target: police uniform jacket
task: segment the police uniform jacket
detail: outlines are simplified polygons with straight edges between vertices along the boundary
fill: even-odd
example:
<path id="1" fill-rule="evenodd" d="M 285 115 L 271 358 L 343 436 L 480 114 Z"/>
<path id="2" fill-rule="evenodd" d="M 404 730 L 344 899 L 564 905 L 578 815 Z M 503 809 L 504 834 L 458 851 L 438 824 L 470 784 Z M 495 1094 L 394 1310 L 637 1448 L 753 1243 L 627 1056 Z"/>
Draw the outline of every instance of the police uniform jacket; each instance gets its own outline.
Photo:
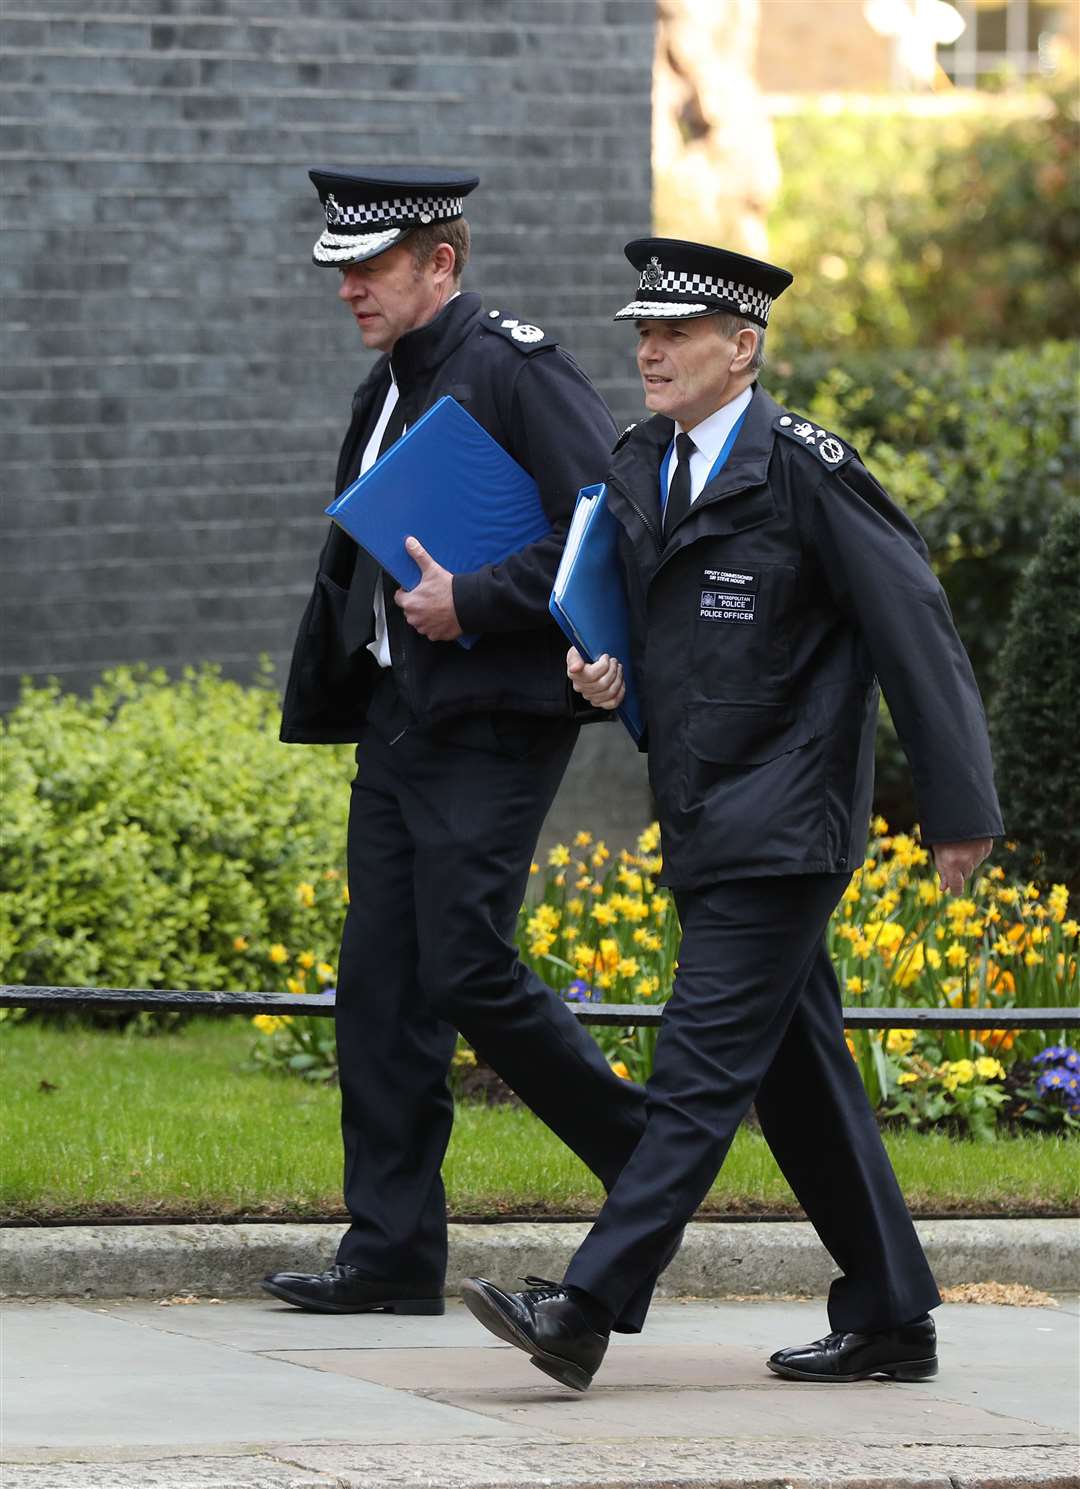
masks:
<path id="1" fill-rule="evenodd" d="M 465 292 L 447 304 L 433 321 L 399 338 L 390 356 L 381 357 L 354 397 L 352 419 L 340 453 L 335 490 L 340 493 L 354 478 L 389 387 L 392 365 L 405 422 L 410 426 L 443 395 L 452 396 L 535 478 L 552 533 L 506 560 L 454 578 L 454 605 L 463 631 L 481 637 L 471 649 L 426 639 L 410 627 L 391 600 L 386 607 L 395 680 L 406 704 L 421 723 L 491 709 L 564 717 L 584 714 L 566 678 L 566 644 L 547 608 L 578 488 L 599 478 L 607 464 L 616 430 L 607 407 L 572 358 L 541 330 L 495 310 L 484 310 L 478 295 Z M 301 621 L 285 695 L 281 735 L 285 741 L 314 743 L 356 741 L 379 670 L 365 643 L 373 633 L 371 605 L 374 564 L 340 528 L 332 524 L 319 561 L 314 589 Z"/>
<path id="2" fill-rule="evenodd" d="M 659 470 L 675 426 L 660 415 L 630 429 L 616 447 L 608 478 L 608 504 L 621 524 L 620 547 L 630 601 L 633 663 L 643 693 L 651 778 L 662 824 L 665 883 L 680 889 L 731 877 L 851 871 L 862 862 L 871 803 L 879 678 L 913 772 L 922 834 L 927 843 L 990 837 L 1003 832 L 994 786 L 985 717 L 972 671 L 919 534 L 847 444 L 787 412 L 757 386 L 729 459 L 664 542 L 660 534 Z"/>

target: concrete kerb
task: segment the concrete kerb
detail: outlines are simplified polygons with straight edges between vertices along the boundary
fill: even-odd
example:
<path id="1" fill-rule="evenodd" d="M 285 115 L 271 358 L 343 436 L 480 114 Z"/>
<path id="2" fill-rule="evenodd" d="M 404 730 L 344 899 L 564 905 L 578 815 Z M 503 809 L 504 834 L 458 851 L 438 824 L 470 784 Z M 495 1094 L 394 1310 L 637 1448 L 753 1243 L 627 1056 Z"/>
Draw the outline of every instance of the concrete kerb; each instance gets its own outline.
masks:
<path id="1" fill-rule="evenodd" d="M 320 1270 L 332 1263 L 339 1231 L 332 1225 L 270 1224 L 125 1225 L 3 1229 L 0 1233 L 0 1286 L 7 1297 L 165 1297 L 177 1294 L 222 1297 L 253 1296 L 263 1275 L 279 1269 Z M 682 1250 L 661 1280 L 660 1296 L 711 1298 L 771 1296 L 823 1296 L 837 1271 L 807 1222 L 759 1224 L 710 1222 L 690 1225 Z M 986 1281 L 1023 1284 L 1052 1294 L 1080 1290 L 1080 1226 L 1073 1219 L 1046 1220 L 938 1220 L 919 1223 L 918 1230 L 938 1282 L 943 1287 Z M 483 1275 L 508 1284 L 528 1273 L 558 1278 L 587 1229 L 586 1223 L 451 1224 L 447 1293 L 456 1295 L 465 1276 Z"/>

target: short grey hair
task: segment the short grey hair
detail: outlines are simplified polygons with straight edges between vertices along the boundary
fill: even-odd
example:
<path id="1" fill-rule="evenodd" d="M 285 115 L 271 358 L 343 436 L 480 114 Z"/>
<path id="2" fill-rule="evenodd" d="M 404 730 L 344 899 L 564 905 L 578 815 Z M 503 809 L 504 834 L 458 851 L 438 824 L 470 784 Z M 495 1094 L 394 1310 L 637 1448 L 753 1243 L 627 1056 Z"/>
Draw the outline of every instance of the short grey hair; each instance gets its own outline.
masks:
<path id="1" fill-rule="evenodd" d="M 764 367 L 766 361 L 765 346 L 766 333 L 764 328 L 741 316 L 720 311 L 714 317 L 718 334 L 725 339 L 734 339 L 742 329 L 749 329 L 755 332 L 755 351 L 747 370 L 756 374 Z"/>

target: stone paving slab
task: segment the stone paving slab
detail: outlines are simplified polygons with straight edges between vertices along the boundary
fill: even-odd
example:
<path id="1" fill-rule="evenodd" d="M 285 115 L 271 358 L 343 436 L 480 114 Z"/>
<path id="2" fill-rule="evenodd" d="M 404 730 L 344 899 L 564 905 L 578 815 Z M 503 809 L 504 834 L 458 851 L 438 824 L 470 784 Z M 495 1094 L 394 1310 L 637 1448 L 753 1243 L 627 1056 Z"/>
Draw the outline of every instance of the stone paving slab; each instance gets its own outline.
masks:
<path id="1" fill-rule="evenodd" d="M 1076 1427 L 1078 1307 L 1070 1297 L 1061 1308 L 946 1307 L 938 1312 L 944 1372 L 934 1381 L 903 1385 L 883 1380 L 830 1388 L 779 1381 L 762 1367 L 769 1349 L 813 1337 L 824 1327 L 822 1302 L 659 1303 L 642 1336 L 617 1336 L 592 1391 L 565 1392 L 533 1370 L 524 1356 L 492 1339 L 454 1302 L 443 1319 L 306 1315 L 271 1301 L 162 1307 L 147 1302 L 10 1304 L 4 1316 L 6 1489 L 449 1489 L 867 1489 L 1076 1489 L 1080 1482 Z"/>

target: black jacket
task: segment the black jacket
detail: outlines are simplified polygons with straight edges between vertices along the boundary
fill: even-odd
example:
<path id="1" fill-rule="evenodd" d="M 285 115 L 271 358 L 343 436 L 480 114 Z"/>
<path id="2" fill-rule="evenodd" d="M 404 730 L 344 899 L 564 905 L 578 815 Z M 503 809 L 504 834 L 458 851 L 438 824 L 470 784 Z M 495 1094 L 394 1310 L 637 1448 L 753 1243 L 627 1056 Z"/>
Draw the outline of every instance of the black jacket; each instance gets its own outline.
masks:
<path id="1" fill-rule="evenodd" d="M 621 551 L 631 604 L 633 663 L 643 691 L 652 784 L 663 828 L 664 880 L 673 887 L 690 888 L 731 877 L 851 871 L 863 860 L 872 790 L 879 679 L 913 771 L 923 838 L 928 843 L 996 836 L 1003 832 L 993 781 L 988 736 L 977 686 L 921 537 L 847 445 L 782 409 L 757 387 L 730 457 L 662 547 L 659 537 L 659 465 L 673 435 L 672 420 L 658 416 L 630 429 L 616 447 L 608 478 L 608 502 L 622 526 Z"/>
<path id="2" fill-rule="evenodd" d="M 387 605 L 396 682 L 415 717 L 423 723 L 494 708 L 548 716 L 585 716 L 565 672 L 566 642 L 548 613 L 548 601 L 578 489 L 600 478 L 608 462 L 616 430 L 606 405 L 570 356 L 539 329 L 526 325 L 522 337 L 513 336 L 519 321 L 497 310 L 484 311 L 478 295 L 466 292 L 449 303 L 432 322 L 399 338 L 390 357 L 381 357 L 355 395 L 352 419 L 339 456 L 335 492 L 352 482 L 389 386 L 391 362 L 407 424 L 449 393 L 535 478 L 552 533 L 500 563 L 454 577 L 454 601 L 462 631 L 481 635 L 472 649 L 427 640 L 407 625 L 396 606 Z M 301 621 L 285 695 L 280 738 L 289 742 L 328 743 L 357 740 L 379 668 L 364 644 L 373 634 L 370 559 L 333 523 L 321 554 L 313 592 Z"/>

